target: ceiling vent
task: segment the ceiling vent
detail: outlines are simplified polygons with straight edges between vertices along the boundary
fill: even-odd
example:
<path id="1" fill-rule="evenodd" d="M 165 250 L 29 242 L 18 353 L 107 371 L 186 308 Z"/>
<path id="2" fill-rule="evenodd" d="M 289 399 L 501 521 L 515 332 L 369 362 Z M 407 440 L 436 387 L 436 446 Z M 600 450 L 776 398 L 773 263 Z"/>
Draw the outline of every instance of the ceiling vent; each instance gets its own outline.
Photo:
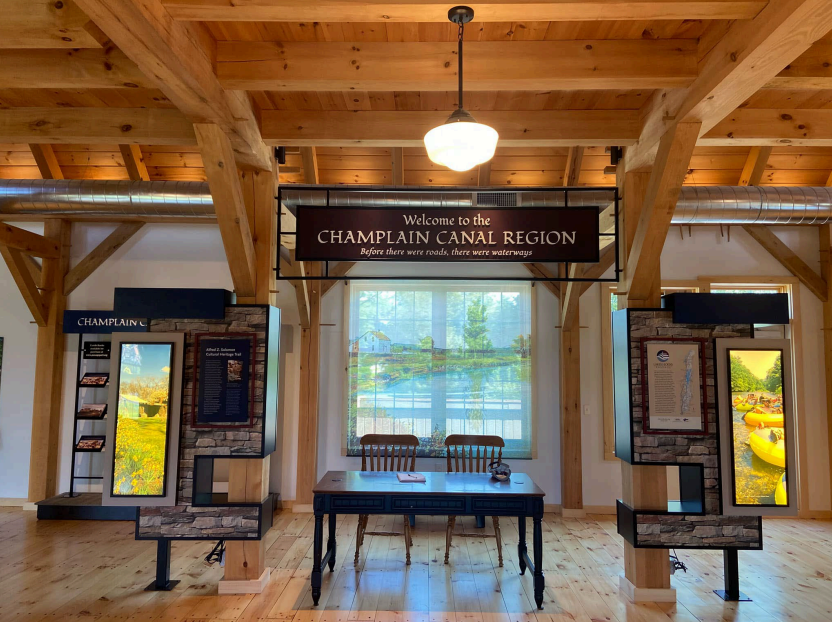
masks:
<path id="1" fill-rule="evenodd" d="M 476 204 L 480 207 L 517 207 L 518 203 L 518 193 L 514 192 L 478 192 L 476 195 Z"/>

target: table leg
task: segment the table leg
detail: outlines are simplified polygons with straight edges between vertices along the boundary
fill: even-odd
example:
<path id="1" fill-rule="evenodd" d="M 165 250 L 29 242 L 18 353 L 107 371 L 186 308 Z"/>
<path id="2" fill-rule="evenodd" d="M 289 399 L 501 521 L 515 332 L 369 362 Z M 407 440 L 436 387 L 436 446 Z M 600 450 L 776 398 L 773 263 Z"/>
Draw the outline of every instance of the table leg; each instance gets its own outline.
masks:
<path id="1" fill-rule="evenodd" d="M 328 563 L 330 571 L 334 571 L 336 552 L 336 514 L 330 512 L 328 521 L 329 527 L 329 535 L 327 545 L 327 552 L 329 555 L 329 561 Z"/>
<path id="2" fill-rule="evenodd" d="M 518 543 L 518 556 L 521 575 L 525 573 L 527 567 L 525 559 L 525 554 L 527 550 L 526 541 L 526 517 L 521 515 L 518 519 L 518 532 L 519 536 Z"/>
<path id="3" fill-rule="evenodd" d="M 475 517 L 476 521 L 476 527 L 480 529 L 484 529 L 485 527 L 485 516 L 479 516 L 479 515 Z"/>
<path id="4" fill-rule="evenodd" d="M 542 544 L 542 516 L 535 516 L 533 519 L 533 537 L 534 591 L 535 601 L 539 609 L 542 609 L 544 589 L 545 585 L 544 577 L 542 569 L 543 545 Z"/>
<path id="5" fill-rule="evenodd" d="M 315 517 L 313 555 L 313 568 L 311 574 L 311 584 L 313 601 L 316 606 L 320 600 L 322 581 L 322 571 L 321 566 L 322 558 L 323 536 L 323 514 L 316 512 Z"/>

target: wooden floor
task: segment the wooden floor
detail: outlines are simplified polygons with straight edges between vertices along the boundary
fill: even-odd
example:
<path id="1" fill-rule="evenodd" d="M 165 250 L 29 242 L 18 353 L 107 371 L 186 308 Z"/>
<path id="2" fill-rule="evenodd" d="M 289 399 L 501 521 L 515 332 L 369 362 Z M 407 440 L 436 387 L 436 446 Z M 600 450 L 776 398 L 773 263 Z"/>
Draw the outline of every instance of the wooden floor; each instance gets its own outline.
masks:
<path id="1" fill-rule="evenodd" d="M 309 588 L 313 526 L 310 514 L 281 513 L 267 536 L 268 564 L 274 568 L 268 589 L 259 596 L 216 596 L 222 568 L 207 566 L 203 560 L 213 543 L 185 542 L 173 545 L 172 577 L 183 580 L 173 592 L 143 592 L 154 577 L 155 543 L 134 541 L 132 523 L 37 521 L 32 512 L 0 507 L 0 619 L 4 621 L 107 621 L 276 620 L 300 622 L 495 622 L 698 621 L 723 620 L 763 622 L 790 620 L 813 622 L 832 620 L 832 521 L 767 520 L 765 524 L 765 552 L 741 552 L 741 589 L 755 600 L 751 603 L 724 603 L 711 592 L 722 584 L 721 554 L 701 551 L 680 552 L 689 569 L 672 580 L 678 592 L 678 604 L 631 604 L 617 590 L 623 551 L 612 516 L 593 516 L 580 521 L 547 514 L 544 524 L 544 567 L 547 585 L 543 612 L 533 607 L 531 577 L 517 575 L 516 522 L 503 520 L 505 567 L 498 568 L 494 538 L 456 537 L 450 566 L 444 566 L 444 519 L 418 518 L 410 568 L 404 566 L 403 538 L 378 536 L 366 538 L 359 567 L 353 567 L 356 516 L 339 518 L 336 572 L 325 572 L 321 605 L 313 608 Z M 368 529 L 382 531 L 400 529 L 400 518 L 382 517 Z M 474 531 L 473 521 L 465 519 L 465 531 Z"/>

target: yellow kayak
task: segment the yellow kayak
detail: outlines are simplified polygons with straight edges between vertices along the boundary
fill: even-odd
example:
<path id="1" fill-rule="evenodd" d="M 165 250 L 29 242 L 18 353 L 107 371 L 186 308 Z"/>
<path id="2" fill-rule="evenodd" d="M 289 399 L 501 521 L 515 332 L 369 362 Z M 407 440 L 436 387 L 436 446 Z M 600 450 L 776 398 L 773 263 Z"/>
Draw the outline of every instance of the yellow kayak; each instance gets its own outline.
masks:
<path id="1" fill-rule="evenodd" d="M 775 491 L 775 505 L 788 505 L 787 491 L 786 484 L 786 473 L 784 472 L 777 484 Z"/>
<path id="2" fill-rule="evenodd" d="M 758 428 L 751 432 L 749 436 L 749 443 L 753 452 L 761 459 L 768 463 L 785 469 L 785 442 L 782 428 Z M 779 429 L 779 438 L 775 433 Z"/>
<path id="3" fill-rule="evenodd" d="M 755 408 L 755 405 L 749 404 L 746 402 L 741 402 L 743 403 L 733 405 L 735 406 L 733 407 L 738 411 L 742 412 L 746 412 L 750 411 Z"/>
<path id="4" fill-rule="evenodd" d="M 758 407 L 748 412 L 743 417 L 746 424 L 751 425 L 756 427 L 763 423 L 767 427 L 775 427 L 782 428 L 784 423 L 784 416 L 782 412 L 768 412 L 764 409 Z"/>

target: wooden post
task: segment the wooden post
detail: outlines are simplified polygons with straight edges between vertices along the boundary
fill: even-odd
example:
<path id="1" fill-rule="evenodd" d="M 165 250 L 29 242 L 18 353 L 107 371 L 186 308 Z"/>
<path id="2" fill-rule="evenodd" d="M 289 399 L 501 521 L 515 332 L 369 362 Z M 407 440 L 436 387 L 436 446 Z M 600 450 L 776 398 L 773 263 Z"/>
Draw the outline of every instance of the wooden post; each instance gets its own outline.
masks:
<path id="1" fill-rule="evenodd" d="M 582 517 L 586 515 L 583 508 L 582 485 L 581 411 L 580 384 L 580 340 L 579 303 L 576 299 L 574 303 L 574 319 L 568 327 L 564 325 L 561 331 L 561 363 L 560 384 L 561 406 L 561 493 L 562 513 L 564 517 Z"/>
<path id="2" fill-rule="evenodd" d="M 832 483 L 832 225 L 824 224 L 819 227 L 821 275 L 825 282 L 827 289 L 826 300 L 822 303 L 823 339 L 825 370 L 826 404 L 828 441 L 828 454 L 830 458 L 830 479 Z M 808 511 L 809 505 L 807 498 L 802 509 Z M 801 473 L 802 478 L 808 477 L 808 473 Z"/>
<path id="3" fill-rule="evenodd" d="M 311 506 L 313 499 L 312 489 L 317 482 L 318 395 L 319 379 L 321 300 L 321 281 L 309 281 L 308 286 L 310 327 L 303 327 L 301 333 L 301 355 L 298 442 L 298 456 L 296 497 L 293 509 L 297 512 L 311 511 Z M 320 264 L 308 262 L 304 266 L 307 276 L 321 275 Z"/>
<path id="4" fill-rule="evenodd" d="M 46 326 L 38 327 L 34 392 L 28 500 L 35 503 L 58 494 L 58 463 L 64 354 L 63 315 L 66 305 L 66 297 L 64 293 L 64 280 L 68 269 L 71 228 L 69 221 L 48 219 L 44 225 L 44 237 L 59 244 L 60 254 L 58 258 L 44 258 L 41 281 L 41 286 L 48 309 Z"/>
<path id="5" fill-rule="evenodd" d="M 275 272 L 277 233 L 276 221 L 277 215 L 276 194 L 278 174 L 278 167 L 276 162 L 272 171 L 239 171 L 239 178 L 246 214 L 252 234 L 255 257 L 255 297 L 237 299 L 240 303 L 274 304 L 276 287 Z M 245 540 L 226 542 L 225 573 L 218 591 L 223 594 L 261 593 L 270 575 L 270 569 L 265 566 L 265 540 Z M 270 456 L 263 458 L 241 459 L 231 459 L 229 471 L 229 502 L 252 503 L 261 503 L 269 493 Z"/>

